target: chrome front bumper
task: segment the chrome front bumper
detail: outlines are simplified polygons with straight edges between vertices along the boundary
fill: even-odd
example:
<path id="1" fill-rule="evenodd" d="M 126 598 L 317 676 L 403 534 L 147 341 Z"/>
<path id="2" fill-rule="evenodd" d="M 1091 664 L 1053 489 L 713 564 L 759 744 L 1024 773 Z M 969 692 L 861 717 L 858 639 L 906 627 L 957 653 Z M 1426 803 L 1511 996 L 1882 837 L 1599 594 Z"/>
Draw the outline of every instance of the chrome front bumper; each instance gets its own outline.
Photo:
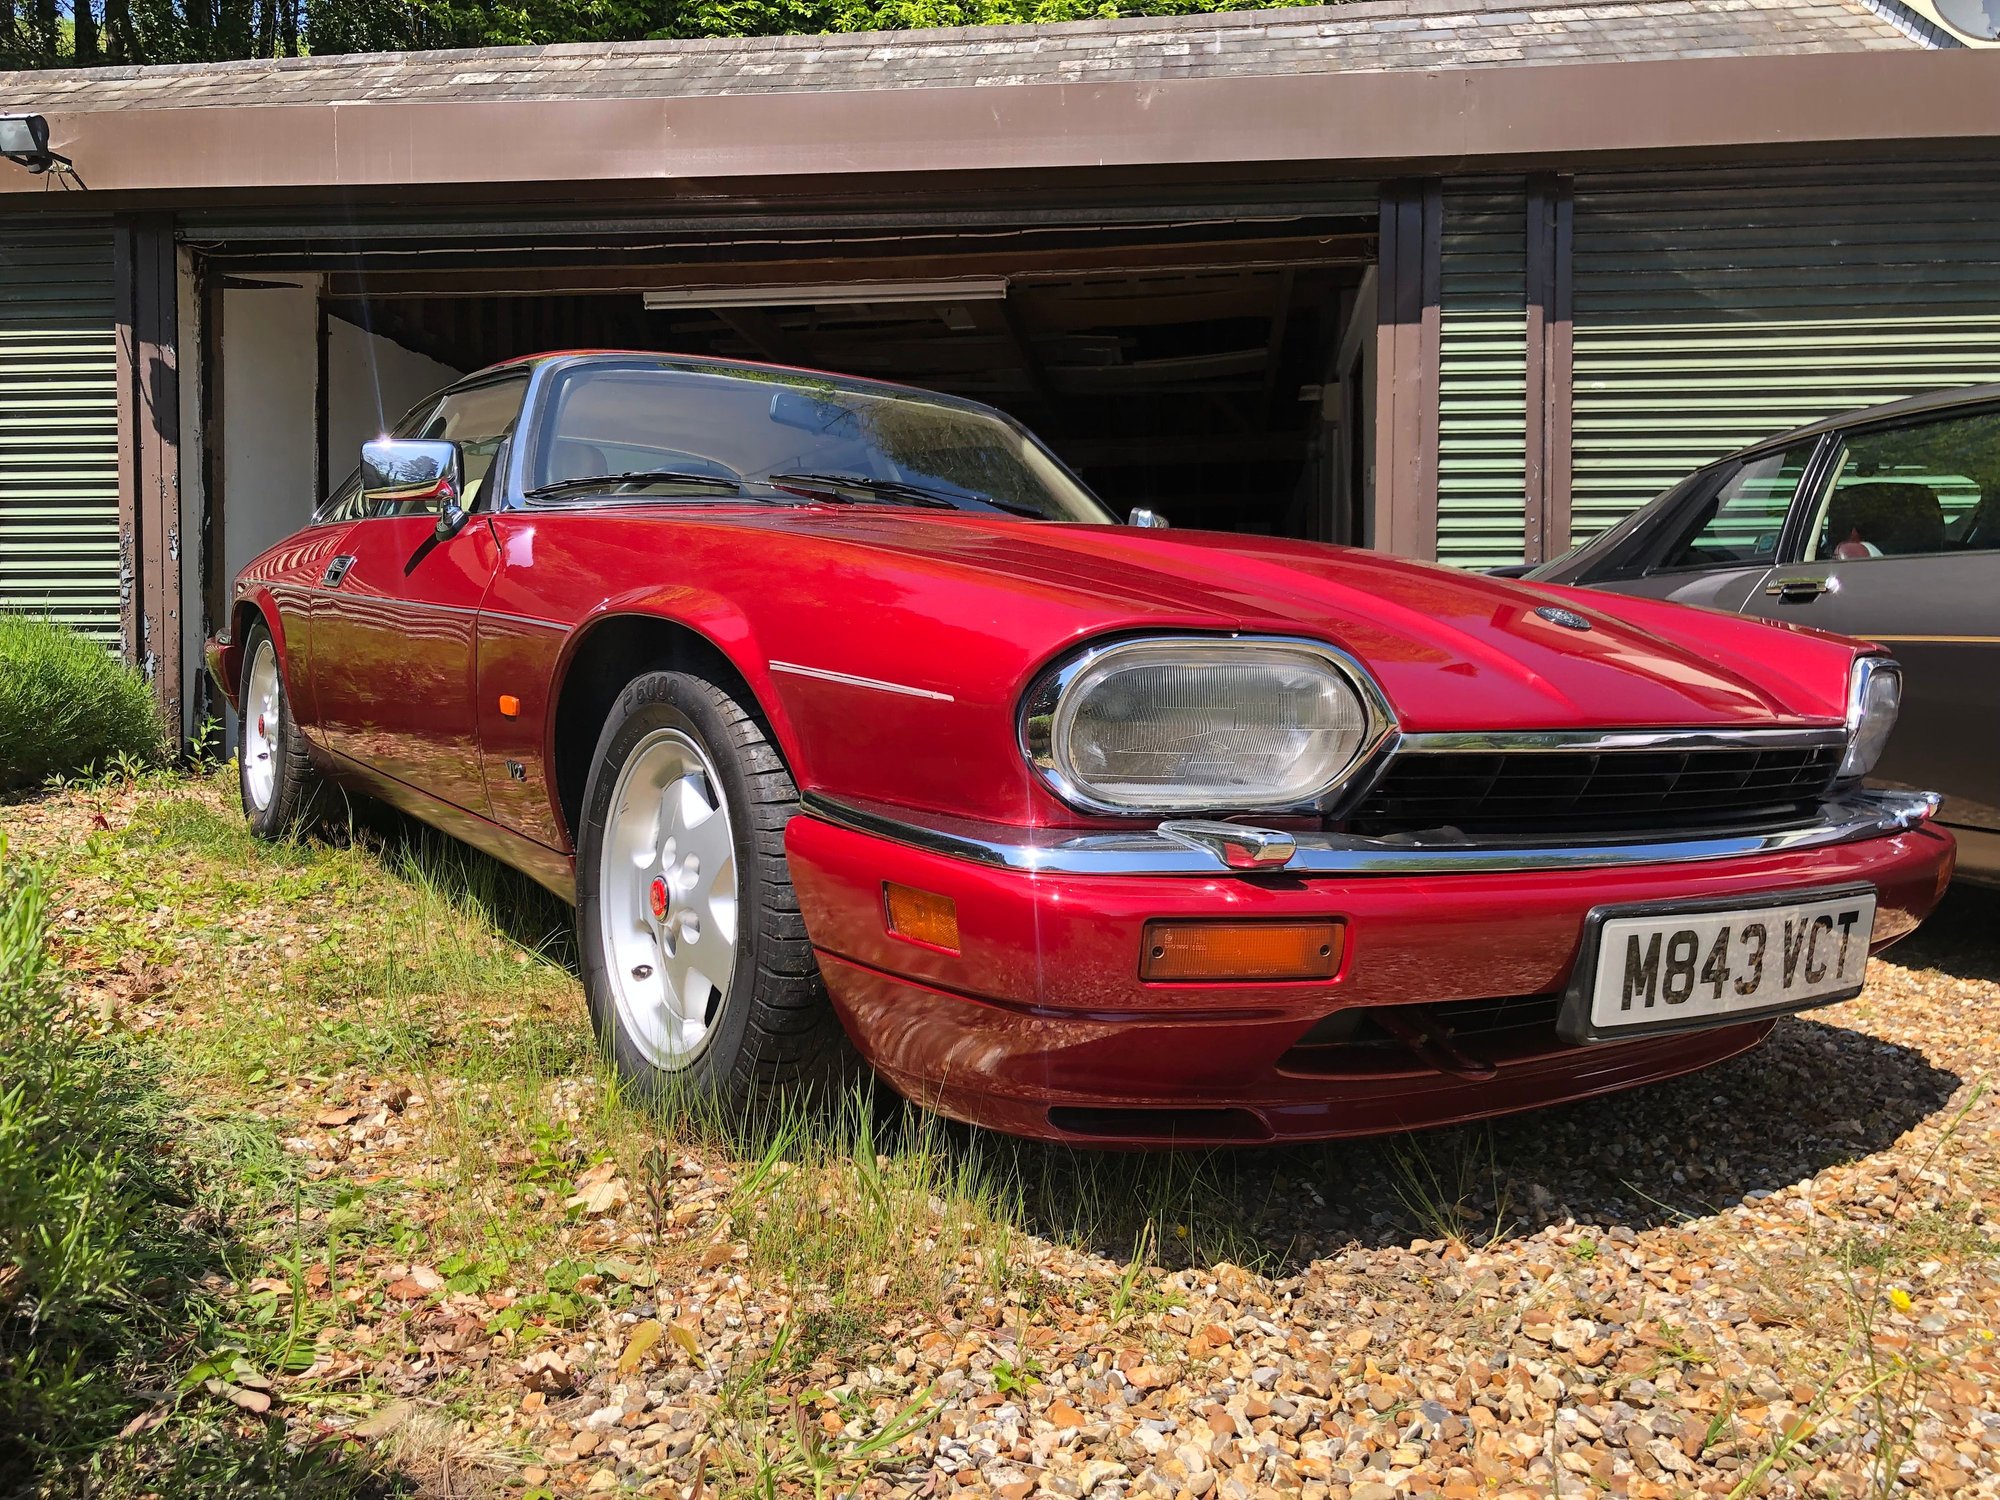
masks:
<path id="1" fill-rule="evenodd" d="M 1200 820 L 1167 820 L 1150 829 L 1079 834 L 1066 830 L 1000 829 L 942 819 L 923 825 L 809 792 L 802 797 L 802 811 L 838 826 L 972 862 L 1014 870 L 1082 875 L 1204 876 L 1281 872 L 1289 876 L 1398 876 L 1480 872 L 1579 870 L 1711 860 L 1796 852 L 1907 830 L 1932 819 L 1941 800 L 1937 793 L 1850 791 L 1821 804 L 1813 823 L 1768 832 L 1553 844 L 1507 844 L 1417 835 L 1377 839 Z"/>

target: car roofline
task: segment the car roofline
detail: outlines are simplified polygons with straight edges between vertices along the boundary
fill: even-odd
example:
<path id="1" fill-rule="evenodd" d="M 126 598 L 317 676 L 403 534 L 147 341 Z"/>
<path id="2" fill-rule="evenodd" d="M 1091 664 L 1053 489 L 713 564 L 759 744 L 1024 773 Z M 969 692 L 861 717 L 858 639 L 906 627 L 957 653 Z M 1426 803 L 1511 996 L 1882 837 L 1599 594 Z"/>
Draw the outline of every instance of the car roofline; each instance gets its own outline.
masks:
<path id="1" fill-rule="evenodd" d="M 723 373 L 742 371 L 794 374 L 904 394 L 931 397 L 986 410 L 999 410 L 987 404 L 918 385 L 803 366 L 670 351 L 616 348 L 582 348 L 514 356 L 466 374 L 454 385 L 468 383 L 505 370 L 555 363 L 577 363 L 621 359 L 664 359 Z"/>

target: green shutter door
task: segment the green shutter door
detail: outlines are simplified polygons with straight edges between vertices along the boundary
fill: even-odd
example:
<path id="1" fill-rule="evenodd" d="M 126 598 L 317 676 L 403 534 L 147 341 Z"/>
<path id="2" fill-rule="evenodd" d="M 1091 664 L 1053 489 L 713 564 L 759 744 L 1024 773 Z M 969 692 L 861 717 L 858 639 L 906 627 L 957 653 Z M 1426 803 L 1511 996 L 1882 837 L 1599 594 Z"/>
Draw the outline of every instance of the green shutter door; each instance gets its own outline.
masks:
<path id="1" fill-rule="evenodd" d="M 1518 180 L 1509 185 L 1445 183 L 1441 245 L 1438 501 L 1437 556 L 1442 561 L 1474 568 L 1521 561 L 1525 513 L 1526 229 L 1524 189 Z"/>
<path id="2" fill-rule="evenodd" d="M 120 642 L 120 567 L 112 248 L 107 228 L 11 229 L 0 235 L 0 606 L 46 613 L 115 647 Z"/>
<path id="3" fill-rule="evenodd" d="M 2000 185 L 1978 166 L 1578 175 L 1574 201 L 1574 533 L 1591 536 L 1709 459 L 1809 420 L 1938 388 L 2000 379 Z"/>

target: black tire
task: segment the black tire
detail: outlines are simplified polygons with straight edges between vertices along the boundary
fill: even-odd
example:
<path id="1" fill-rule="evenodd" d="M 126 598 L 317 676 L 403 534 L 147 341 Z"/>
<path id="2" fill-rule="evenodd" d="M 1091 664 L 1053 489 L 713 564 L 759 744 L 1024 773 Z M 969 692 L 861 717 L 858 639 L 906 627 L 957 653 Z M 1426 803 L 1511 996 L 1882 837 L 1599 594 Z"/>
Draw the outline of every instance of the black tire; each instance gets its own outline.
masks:
<path id="1" fill-rule="evenodd" d="M 324 785 L 291 712 L 291 697 L 285 680 L 282 660 L 262 620 L 252 626 L 245 640 L 237 738 L 240 795 L 246 819 L 254 835 L 271 841 L 288 837 L 315 815 Z M 261 736 L 252 732 L 261 714 L 251 700 L 252 683 L 260 655 L 268 651 L 277 691 L 275 715 L 267 709 L 261 715 L 264 725 Z M 253 763 L 268 763 L 272 776 L 270 786 L 260 804 Z"/>
<path id="2" fill-rule="evenodd" d="M 735 1113 L 767 1091 L 829 1089 L 844 1077 L 852 1055 L 824 987 L 797 902 L 784 851 L 784 830 L 799 797 L 789 770 L 754 706 L 704 678 L 683 672 L 651 672 L 631 682 L 612 706 L 593 755 L 577 844 L 577 920 L 582 976 L 596 1036 L 620 1073 L 651 1100 L 669 1104 L 719 1103 Z M 729 983 L 718 989 L 705 1039 L 688 1058 L 665 1066 L 651 1058 L 626 1024 L 613 983 L 603 924 L 605 853 L 614 796 L 621 772 L 646 741 L 664 729 L 685 736 L 707 755 L 727 805 L 736 871 L 736 952 Z"/>

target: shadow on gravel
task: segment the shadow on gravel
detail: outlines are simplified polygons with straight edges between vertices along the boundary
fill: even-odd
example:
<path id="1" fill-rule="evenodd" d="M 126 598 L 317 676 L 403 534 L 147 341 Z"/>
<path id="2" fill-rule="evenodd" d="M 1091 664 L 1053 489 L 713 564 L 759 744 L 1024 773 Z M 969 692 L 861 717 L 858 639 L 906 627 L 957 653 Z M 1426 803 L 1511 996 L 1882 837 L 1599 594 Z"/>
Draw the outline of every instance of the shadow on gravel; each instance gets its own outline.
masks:
<path id="1" fill-rule="evenodd" d="M 1889 950 L 1887 957 L 1900 967 L 1929 970 L 1956 979 L 2000 982 L 2000 890 L 1954 883 L 1936 912 L 1913 934 Z"/>
<path id="2" fill-rule="evenodd" d="M 1030 1226 L 1056 1236 L 1074 1232 L 1107 1257 L 1126 1259 L 1149 1219 L 1158 1233 L 1159 1259 L 1168 1266 L 1233 1260 L 1281 1277 L 1348 1249 L 1375 1249 L 1451 1237 L 1479 1246 L 1526 1235 L 1569 1220 L 1614 1235 L 1705 1217 L 1882 1149 L 1945 1105 L 1962 1080 L 1913 1049 L 1809 1018 L 1783 1019 L 1762 1048 L 1705 1072 L 1623 1094 L 1475 1125 L 1374 1140 L 1235 1152 L 1092 1156 L 1056 1148 L 1014 1146 Z M 1122 1214 L 1102 1196 L 1109 1188 L 1128 1206 Z"/>

